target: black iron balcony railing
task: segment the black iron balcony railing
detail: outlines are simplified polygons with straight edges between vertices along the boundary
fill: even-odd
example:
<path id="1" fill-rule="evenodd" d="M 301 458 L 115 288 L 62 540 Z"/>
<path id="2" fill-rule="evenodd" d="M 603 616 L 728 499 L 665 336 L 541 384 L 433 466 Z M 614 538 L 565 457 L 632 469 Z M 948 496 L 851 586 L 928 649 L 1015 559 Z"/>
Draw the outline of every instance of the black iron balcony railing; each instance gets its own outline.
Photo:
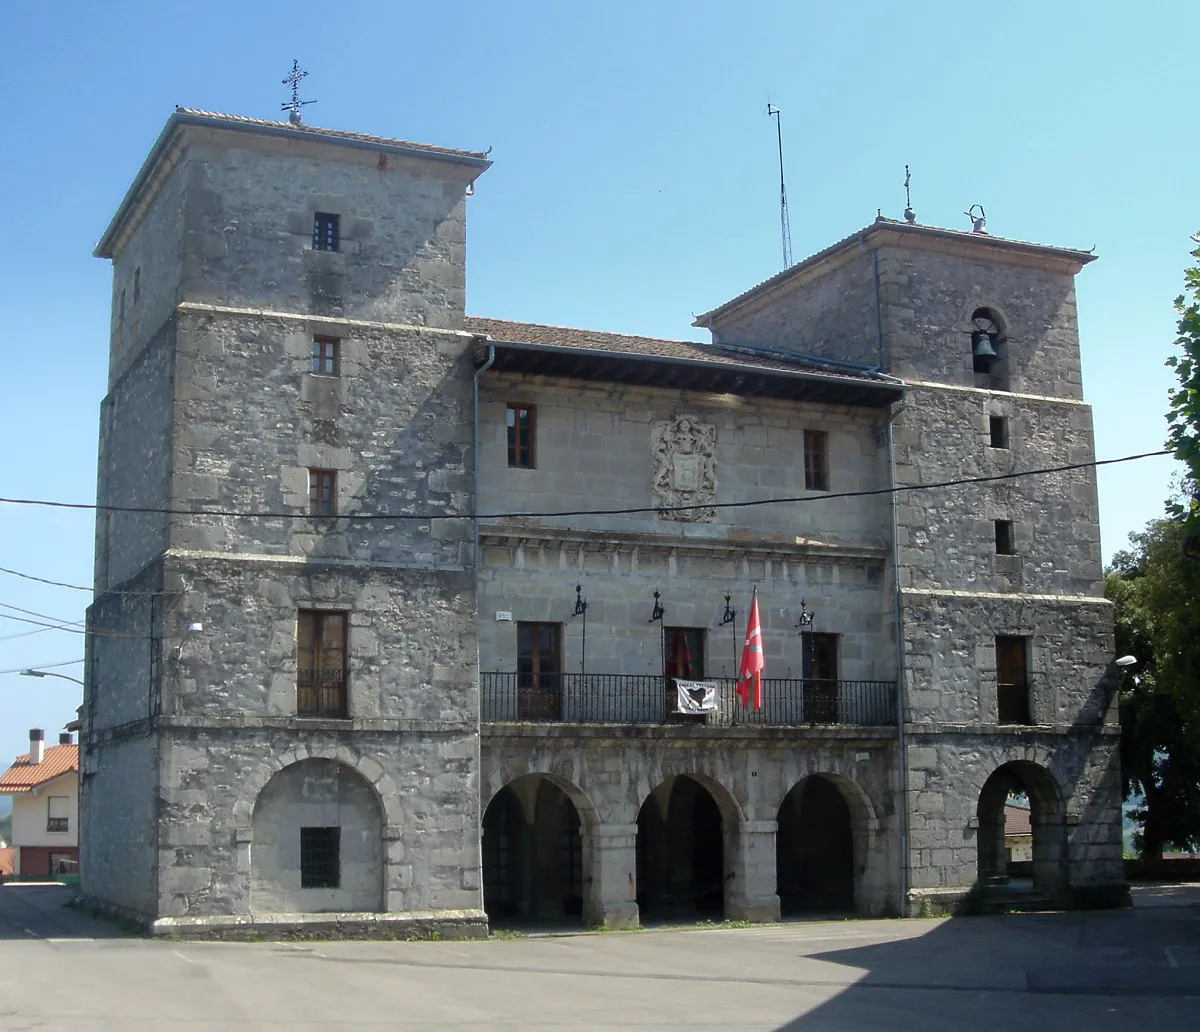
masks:
<path id="1" fill-rule="evenodd" d="M 347 715 L 346 670 L 340 668 L 302 668 L 297 671 L 297 714 L 302 717 L 312 717 L 332 719 L 344 719 Z"/>
<path id="2" fill-rule="evenodd" d="M 69 831 L 69 818 L 63 817 L 48 817 L 47 822 L 46 832 L 65 832 Z"/>
<path id="3" fill-rule="evenodd" d="M 716 688 L 716 711 L 698 715 L 679 713 L 674 679 L 650 675 L 570 674 L 523 674 L 504 672 L 481 673 L 481 718 L 483 722 L 552 721 L 574 723 L 651 724 L 696 722 L 715 725 L 789 726 L 822 725 L 886 726 L 896 724 L 896 683 L 892 681 L 841 681 L 810 679 L 763 679 L 763 709 L 745 710 L 736 694 L 736 682 L 730 679 L 708 679 Z"/>

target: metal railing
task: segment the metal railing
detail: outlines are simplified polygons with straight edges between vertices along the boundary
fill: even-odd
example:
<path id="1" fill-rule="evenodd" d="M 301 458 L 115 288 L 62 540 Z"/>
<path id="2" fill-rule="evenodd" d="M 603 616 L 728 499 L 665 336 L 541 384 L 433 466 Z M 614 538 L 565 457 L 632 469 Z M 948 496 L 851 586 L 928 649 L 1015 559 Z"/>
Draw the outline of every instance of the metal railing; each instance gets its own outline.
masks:
<path id="1" fill-rule="evenodd" d="M 303 717 L 313 717 L 333 719 L 344 719 L 347 715 L 346 670 L 340 668 L 302 668 L 297 671 L 297 715 Z"/>
<path id="2" fill-rule="evenodd" d="M 63 817 L 49 817 L 47 820 L 46 832 L 65 832 L 69 831 L 69 818 Z"/>
<path id="3" fill-rule="evenodd" d="M 763 679 L 763 709 L 744 710 L 732 679 L 708 679 L 716 688 L 716 711 L 697 715 L 677 712 L 675 679 L 652 675 L 579 674 L 522 674 L 507 672 L 482 672 L 481 676 L 481 720 L 486 723 L 539 721 L 544 722 L 637 724 L 698 723 L 720 726 L 796 726 L 819 725 L 882 726 L 896 724 L 896 683 L 892 681 L 840 681 L 813 679 Z"/>

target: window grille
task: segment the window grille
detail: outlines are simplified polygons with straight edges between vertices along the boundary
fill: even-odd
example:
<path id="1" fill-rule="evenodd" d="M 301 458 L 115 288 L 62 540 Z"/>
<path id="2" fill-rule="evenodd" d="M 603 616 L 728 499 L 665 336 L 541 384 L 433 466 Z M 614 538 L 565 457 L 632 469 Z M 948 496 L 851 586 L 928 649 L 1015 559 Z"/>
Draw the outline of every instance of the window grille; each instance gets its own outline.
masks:
<path id="1" fill-rule="evenodd" d="M 340 827 L 301 827 L 300 832 L 300 858 L 301 888 L 340 888 Z"/>
<path id="2" fill-rule="evenodd" d="M 312 246 L 313 250 L 332 251 L 338 251 L 340 243 L 340 218 L 338 214 L 317 212 L 314 215 Z"/>

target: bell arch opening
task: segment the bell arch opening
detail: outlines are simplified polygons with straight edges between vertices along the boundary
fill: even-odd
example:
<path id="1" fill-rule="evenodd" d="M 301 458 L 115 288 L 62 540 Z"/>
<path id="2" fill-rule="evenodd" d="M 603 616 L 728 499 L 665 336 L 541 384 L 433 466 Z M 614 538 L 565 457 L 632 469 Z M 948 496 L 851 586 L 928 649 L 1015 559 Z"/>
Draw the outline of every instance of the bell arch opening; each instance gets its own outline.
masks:
<path id="1" fill-rule="evenodd" d="M 584 841 L 580 811 L 567 792 L 547 776 L 525 775 L 502 787 L 489 802 L 482 819 L 482 851 L 484 908 L 492 925 L 582 923 L 583 897 Z"/>
<path id="2" fill-rule="evenodd" d="M 685 774 L 667 780 L 650 793 L 640 809 L 637 820 L 636 856 L 637 874 L 637 902 L 642 919 L 691 919 L 708 916 L 723 917 L 725 905 L 725 832 L 721 809 L 711 791 L 698 780 Z"/>
<path id="3" fill-rule="evenodd" d="M 366 778 L 344 763 L 330 759 L 307 759 L 286 767 L 271 778 L 257 796 L 251 819 L 251 914 L 282 913 L 369 912 L 384 910 L 384 886 L 383 813 L 377 794 Z"/>
<path id="4" fill-rule="evenodd" d="M 856 908 L 856 885 L 859 875 L 856 858 L 865 856 L 865 821 L 856 819 L 844 790 L 830 777 L 816 773 L 796 783 L 784 798 L 777 815 L 778 827 L 776 837 L 777 889 L 782 916 L 819 912 L 853 912 Z"/>
<path id="5" fill-rule="evenodd" d="M 1046 769 L 1030 761 L 1014 761 L 997 768 L 982 786 L 978 802 L 978 882 L 985 891 L 998 894 L 1031 891 L 1050 900 L 1060 900 L 1067 890 L 1065 813 L 1061 794 L 1054 779 Z M 1029 860 L 1020 859 L 1027 852 Z"/>

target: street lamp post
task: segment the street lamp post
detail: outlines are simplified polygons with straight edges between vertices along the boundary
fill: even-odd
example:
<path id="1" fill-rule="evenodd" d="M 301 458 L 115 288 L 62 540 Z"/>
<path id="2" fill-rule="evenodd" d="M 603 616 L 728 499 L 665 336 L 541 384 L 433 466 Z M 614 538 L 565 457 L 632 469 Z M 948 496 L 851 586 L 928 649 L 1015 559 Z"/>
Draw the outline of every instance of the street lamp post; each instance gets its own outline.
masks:
<path id="1" fill-rule="evenodd" d="M 73 682 L 81 686 L 85 686 L 83 680 L 66 675 L 50 671 L 39 670 L 31 668 L 27 668 L 20 672 L 21 676 L 35 677 L 39 678 L 48 677 L 55 677 Z"/>

